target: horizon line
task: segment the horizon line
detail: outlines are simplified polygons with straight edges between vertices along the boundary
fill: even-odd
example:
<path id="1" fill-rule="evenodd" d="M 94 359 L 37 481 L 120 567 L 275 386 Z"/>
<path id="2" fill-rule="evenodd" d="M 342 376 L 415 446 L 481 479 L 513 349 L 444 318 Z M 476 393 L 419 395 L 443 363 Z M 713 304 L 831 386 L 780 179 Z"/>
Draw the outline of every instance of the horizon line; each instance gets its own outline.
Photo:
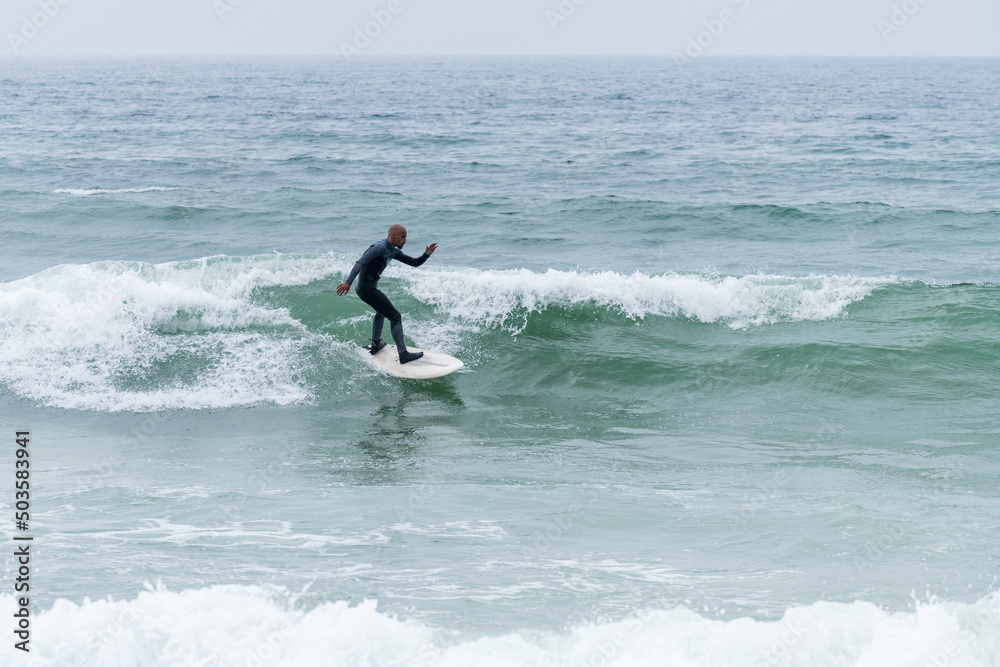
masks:
<path id="1" fill-rule="evenodd" d="M 344 55 L 335 53 L 317 54 L 233 53 L 155 54 L 100 54 L 96 53 L 80 54 L 18 54 L 0 53 L 0 59 L 75 58 L 239 58 L 308 58 L 344 60 Z M 684 58 L 688 60 L 733 59 L 915 59 L 1000 59 L 1000 54 L 783 54 L 704 54 L 696 58 Z M 608 58 L 675 59 L 681 54 L 607 54 L 573 53 L 569 54 L 363 54 L 351 57 L 357 60 L 407 58 L 468 59 L 479 58 Z"/>

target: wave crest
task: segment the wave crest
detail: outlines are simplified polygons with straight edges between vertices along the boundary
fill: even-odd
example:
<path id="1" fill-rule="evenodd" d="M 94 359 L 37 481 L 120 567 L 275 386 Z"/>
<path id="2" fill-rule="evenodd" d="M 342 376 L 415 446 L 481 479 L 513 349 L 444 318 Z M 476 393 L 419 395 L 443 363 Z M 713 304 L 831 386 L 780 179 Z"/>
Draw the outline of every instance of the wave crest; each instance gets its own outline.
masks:
<path id="1" fill-rule="evenodd" d="M 1000 598 L 995 593 L 974 604 L 939 602 L 918 605 L 912 612 L 888 612 L 868 602 L 841 603 L 823 602 L 788 609 L 781 620 L 764 622 L 742 617 L 729 621 L 709 619 L 683 607 L 647 611 L 617 622 L 580 625 L 561 633 L 527 630 L 491 637 L 463 638 L 457 633 L 377 611 L 377 602 L 369 599 L 353 607 L 343 601 L 325 602 L 307 612 L 296 608 L 298 597 L 279 587 L 230 585 L 173 592 L 159 586 L 140 593 L 133 601 L 86 600 L 81 606 L 62 599 L 35 618 L 37 637 L 59 637 L 59 641 L 38 641 L 31 646 L 35 665 L 80 664 L 80 658 L 111 667 L 139 664 L 148 665 L 292 666 L 301 667 L 348 665 L 438 667 L 589 665 L 720 667 L 734 665 L 812 665 L 816 667 L 863 667 L 867 666 L 922 667 L 930 663 L 983 667 L 1000 662 Z M 7 608 L 15 606 L 11 595 L 0 596 Z"/>
<path id="2" fill-rule="evenodd" d="M 56 407 L 106 411 L 222 408 L 268 403 L 283 405 L 308 400 L 312 394 L 303 378 L 330 341 L 300 321 L 304 311 L 293 312 L 259 295 L 262 288 L 294 288 L 346 274 L 355 258 L 339 255 L 303 256 L 277 255 L 248 257 L 214 257 L 162 264 L 108 261 L 85 265 L 61 265 L 17 281 L 0 284 L 0 380 L 19 395 Z M 846 307 L 898 279 L 843 276 L 790 277 L 775 275 L 732 277 L 672 273 L 657 275 L 606 272 L 448 269 L 391 268 L 385 277 L 398 281 L 415 298 L 440 310 L 431 323 L 417 313 L 408 330 L 425 344 L 440 346 L 486 327 L 500 327 L 517 334 L 524 330 L 531 314 L 555 307 L 570 308 L 585 304 L 636 319 L 652 316 L 678 317 L 741 328 L 784 322 L 830 319 L 841 315 Z M 313 329 L 330 321 L 329 306 L 338 302 L 355 309 L 359 304 L 338 300 L 314 299 Z"/>
<path id="3" fill-rule="evenodd" d="M 76 196 L 86 196 L 104 194 L 138 193 L 155 192 L 163 192 L 175 190 L 177 188 L 152 186 L 151 187 L 139 188 L 107 189 L 96 188 L 88 189 L 64 188 L 53 190 L 53 194 L 68 194 Z"/>
<path id="4" fill-rule="evenodd" d="M 266 402 L 282 405 L 304 400 L 309 395 L 295 378 L 306 345 L 304 327 L 284 309 L 255 304 L 250 297 L 261 286 L 306 284 L 343 268 L 328 257 L 305 259 L 277 255 L 246 258 L 218 257 L 156 265 L 133 262 L 100 262 L 90 265 L 60 265 L 30 277 L 0 285 L 0 379 L 20 395 L 58 407 L 76 409 L 145 411 L 182 408 L 222 408 Z"/>
<path id="5" fill-rule="evenodd" d="M 410 292 L 415 298 L 435 306 L 456 317 L 488 325 L 506 326 L 516 333 L 523 331 L 529 314 L 551 307 L 587 304 L 613 309 L 630 318 L 639 319 L 649 316 L 683 317 L 706 323 L 724 323 L 735 329 L 785 322 L 832 319 L 840 315 L 849 304 L 864 299 L 879 287 L 902 282 L 894 277 L 861 278 L 852 276 L 811 275 L 807 277 L 792 277 L 777 275 L 752 275 L 741 277 L 670 273 L 658 275 L 547 270 L 544 274 L 525 269 L 484 271 L 468 270 L 429 271 L 405 276 Z"/>

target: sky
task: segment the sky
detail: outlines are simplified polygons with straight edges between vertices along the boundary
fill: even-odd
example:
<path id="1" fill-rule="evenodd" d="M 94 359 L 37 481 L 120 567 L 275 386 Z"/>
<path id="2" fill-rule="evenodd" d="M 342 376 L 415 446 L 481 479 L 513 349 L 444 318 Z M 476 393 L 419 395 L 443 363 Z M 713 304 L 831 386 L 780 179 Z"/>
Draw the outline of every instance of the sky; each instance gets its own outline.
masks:
<path id="1" fill-rule="evenodd" d="M 53 55 L 337 55 L 350 59 L 372 55 L 630 55 L 931 56 L 1000 56 L 1000 0 L 4 0 L 0 8 L 1 56 Z"/>

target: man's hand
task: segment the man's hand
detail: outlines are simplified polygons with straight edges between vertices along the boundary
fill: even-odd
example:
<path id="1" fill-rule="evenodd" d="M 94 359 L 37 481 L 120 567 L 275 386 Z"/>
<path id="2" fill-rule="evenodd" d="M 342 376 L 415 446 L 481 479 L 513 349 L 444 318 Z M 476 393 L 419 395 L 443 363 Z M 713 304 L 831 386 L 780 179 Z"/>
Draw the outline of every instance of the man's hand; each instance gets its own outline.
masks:
<path id="1" fill-rule="evenodd" d="M 339 285 L 336 289 L 336 294 L 342 296 L 348 293 L 350 289 L 350 285 L 345 282 Z"/>
<path id="2" fill-rule="evenodd" d="M 430 245 L 426 246 L 425 252 L 428 256 L 432 255 L 437 248 L 438 244 L 437 243 L 433 243 Z"/>

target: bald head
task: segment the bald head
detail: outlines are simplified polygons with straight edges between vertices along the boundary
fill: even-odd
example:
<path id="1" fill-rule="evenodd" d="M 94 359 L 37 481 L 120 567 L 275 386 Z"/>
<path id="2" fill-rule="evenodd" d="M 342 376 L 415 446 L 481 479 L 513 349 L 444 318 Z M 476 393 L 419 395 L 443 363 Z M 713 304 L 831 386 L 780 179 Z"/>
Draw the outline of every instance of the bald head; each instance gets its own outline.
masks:
<path id="1" fill-rule="evenodd" d="M 402 248 L 406 241 L 407 233 L 405 228 L 399 224 L 393 224 L 389 227 L 388 232 L 387 239 L 392 246 L 396 248 Z"/>

